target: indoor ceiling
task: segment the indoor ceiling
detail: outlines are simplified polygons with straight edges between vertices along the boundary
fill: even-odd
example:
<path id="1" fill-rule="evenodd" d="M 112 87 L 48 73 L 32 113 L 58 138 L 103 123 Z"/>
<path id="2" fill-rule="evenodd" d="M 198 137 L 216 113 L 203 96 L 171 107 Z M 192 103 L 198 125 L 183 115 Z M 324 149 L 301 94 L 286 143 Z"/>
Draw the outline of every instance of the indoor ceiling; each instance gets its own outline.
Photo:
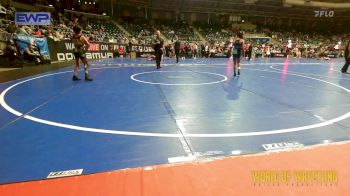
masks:
<path id="1" fill-rule="evenodd" d="M 116 4 L 143 7 L 150 9 L 161 10 L 165 10 L 181 12 L 215 13 L 218 14 L 229 14 L 252 15 L 260 16 L 287 17 L 297 18 L 314 17 L 314 10 L 319 10 L 323 8 L 319 8 L 304 6 L 284 5 L 285 0 L 104 0 L 107 1 L 114 1 Z M 342 9 L 336 9 L 335 18 L 350 18 L 350 9 Z M 336 3 L 350 3 L 350 0 L 316 0 L 318 1 Z"/>

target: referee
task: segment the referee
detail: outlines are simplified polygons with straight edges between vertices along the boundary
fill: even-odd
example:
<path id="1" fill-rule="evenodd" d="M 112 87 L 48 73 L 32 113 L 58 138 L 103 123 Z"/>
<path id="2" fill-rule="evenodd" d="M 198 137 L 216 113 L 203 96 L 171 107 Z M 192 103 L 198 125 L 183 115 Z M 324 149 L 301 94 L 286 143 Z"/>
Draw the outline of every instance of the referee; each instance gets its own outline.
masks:
<path id="1" fill-rule="evenodd" d="M 155 36 L 154 44 L 154 48 L 156 60 L 156 64 L 158 70 L 159 69 L 162 67 L 160 65 L 163 52 L 162 50 L 164 42 L 162 38 L 160 36 L 160 32 L 159 30 L 155 32 L 156 38 Z"/>
<path id="2" fill-rule="evenodd" d="M 180 42 L 177 36 L 176 35 L 176 40 L 174 44 L 174 48 L 176 57 L 176 63 L 179 63 L 180 49 Z"/>

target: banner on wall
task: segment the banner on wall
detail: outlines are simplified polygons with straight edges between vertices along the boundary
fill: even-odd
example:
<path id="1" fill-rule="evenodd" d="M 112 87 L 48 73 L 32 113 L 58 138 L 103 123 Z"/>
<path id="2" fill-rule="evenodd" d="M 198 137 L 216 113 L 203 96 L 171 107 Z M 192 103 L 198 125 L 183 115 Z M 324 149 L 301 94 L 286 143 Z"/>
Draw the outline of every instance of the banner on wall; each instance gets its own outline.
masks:
<path id="1" fill-rule="evenodd" d="M 38 48 L 39 52 L 44 58 L 45 59 L 50 60 L 50 53 L 48 45 L 47 38 L 43 37 L 44 38 L 38 38 L 33 36 L 25 35 L 16 35 L 16 42 L 19 49 L 20 54 L 22 55 L 25 49 L 28 47 L 29 43 L 31 43 L 36 47 Z"/>
<path id="2" fill-rule="evenodd" d="M 247 41 L 255 43 L 266 43 L 270 41 L 270 38 L 268 37 L 258 37 L 254 38 L 245 38 Z"/>
<path id="3" fill-rule="evenodd" d="M 29 25 L 27 26 L 36 25 L 51 25 L 51 16 L 50 12 L 16 12 L 15 15 L 15 21 L 16 25 Z"/>
<path id="4" fill-rule="evenodd" d="M 98 59 L 111 58 L 115 57 L 119 50 L 123 51 L 124 54 L 128 50 L 127 45 L 123 44 L 110 43 L 96 42 L 90 42 L 89 48 L 86 54 L 87 59 Z M 57 42 L 50 39 L 49 43 L 51 54 L 51 61 L 59 61 L 74 60 L 75 58 L 73 52 L 75 48 L 74 43 L 69 40 L 59 41 Z M 132 45 L 131 51 L 136 52 L 138 57 L 146 53 L 150 53 L 154 52 L 152 46 L 148 45 Z"/>

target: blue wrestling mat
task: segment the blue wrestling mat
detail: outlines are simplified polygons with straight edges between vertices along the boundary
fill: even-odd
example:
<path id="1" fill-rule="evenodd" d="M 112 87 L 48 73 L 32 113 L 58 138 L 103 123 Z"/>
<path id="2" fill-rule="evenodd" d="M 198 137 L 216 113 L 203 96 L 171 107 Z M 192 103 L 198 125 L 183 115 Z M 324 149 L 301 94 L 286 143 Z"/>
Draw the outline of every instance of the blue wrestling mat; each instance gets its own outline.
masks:
<path id="1" fill-rule="evenodd" d="M 349 140 L 350 136 L 350 75 L 339 73 L 344 59 L 333 59 L 329 61 L 310 59 L 257 59 L 253 61 L 242 61 L 241 75 L 233 78 L 232 59 L 208 59 L 184 60 L 176 65 L 173 58 L 164 60 L 162 69 L 157 70 L 154 62 L 141 59 L 112 59 L 92 62 L 90 75 L 94 78 L 94 82 L 72 81 L 72 67 L 0 84 L 0 144 L 0 184 L 23 181 L 45 179 L 50 172 L 83 169 L 83 174 L 190 160 L 233 155 L 247 154 Z M 80 77 L 84 76 L 81 70 Z"/>

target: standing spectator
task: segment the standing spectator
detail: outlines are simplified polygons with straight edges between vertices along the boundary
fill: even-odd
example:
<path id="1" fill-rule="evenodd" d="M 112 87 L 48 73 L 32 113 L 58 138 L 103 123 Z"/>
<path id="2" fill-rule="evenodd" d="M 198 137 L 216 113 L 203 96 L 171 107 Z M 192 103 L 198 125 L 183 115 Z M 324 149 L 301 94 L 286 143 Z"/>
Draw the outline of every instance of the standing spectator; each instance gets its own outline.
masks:
<path id="1" fill-rule="evenodd" d="M 127 48 L 128 46 L 127 51 L 127 52 L 129 56 L 130 59 L 131 57 L 132 47 L 132 43 L 130 38 L 129 41 Z"/>
<path id="2" fill-rule="evenodd" d="M 123 58 L 124 50 L 122 47 L 119 47 L 118 52 L 120 58 Z"/>
<path id="3" fill-rule="evenodd" d="M 250 42 L 248 49 L 248 60 L 251 61 L 253 53 L 253 47 L 251 43 Z"/>
<path id="4" fill-rule="evenodd" d="M 342 73 L 348 73 L 347 71 L 350 64 L 350 38 L 349 40 L 350 35 L 348 35 L 348 41 L 345 48 L 345 52 L 344 55 L 345 59 L 345 63 L 341 70 Z"/>
<path id="5" fill-rule="evenodd" d="M 198 56 L 198 45 L 195 43 L 193 46 L 193 56 L 195 60 Z"/>
<path id="6" fill-rule="evenodd" d="M 200 57 L 204 57 L 205 55 L 205 46 L 203 42 L 201 45 L 201 53 Z"/>

